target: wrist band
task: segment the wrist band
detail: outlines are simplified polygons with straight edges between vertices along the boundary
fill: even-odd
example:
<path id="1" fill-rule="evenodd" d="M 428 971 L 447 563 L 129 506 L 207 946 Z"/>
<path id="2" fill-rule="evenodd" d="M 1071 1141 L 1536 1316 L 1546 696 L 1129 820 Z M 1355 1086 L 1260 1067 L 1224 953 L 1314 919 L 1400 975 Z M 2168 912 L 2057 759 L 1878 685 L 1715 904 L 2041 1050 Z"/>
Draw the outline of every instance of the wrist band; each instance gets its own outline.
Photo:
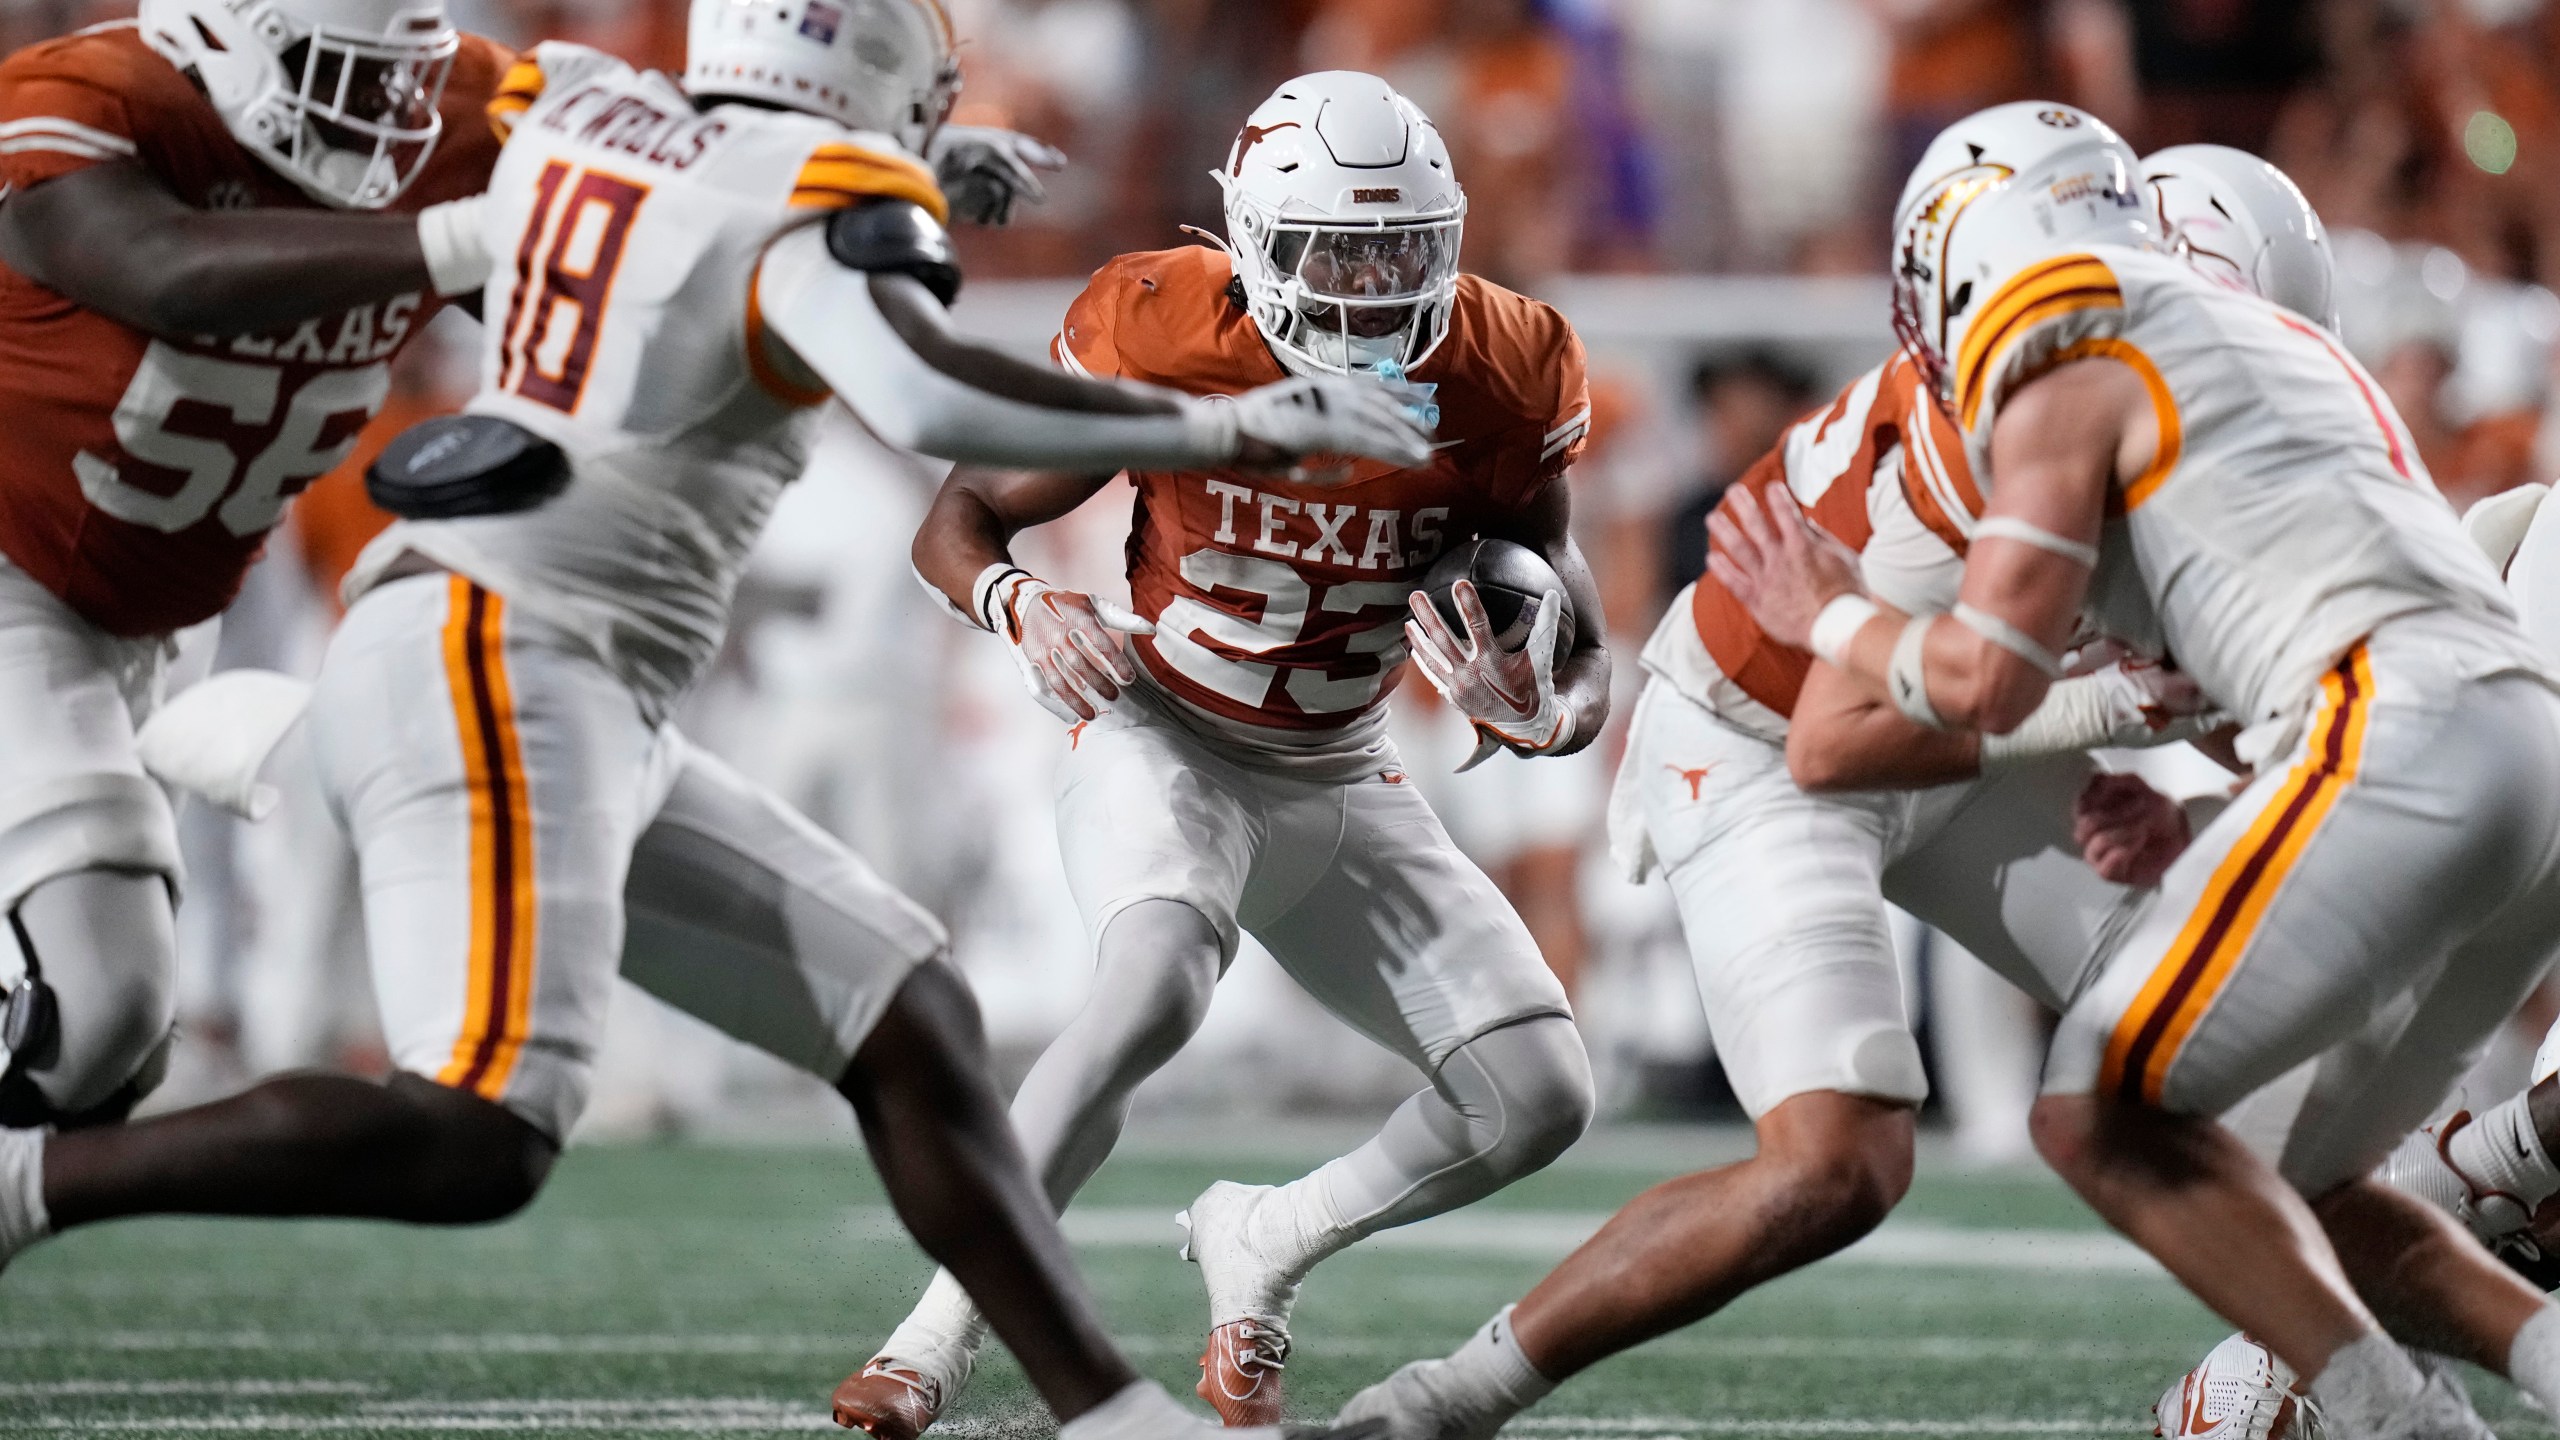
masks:
<path id="1" fill-rule="evenodd" d="M 417 215 L 417 232 L 430 281 L 439 296 L 449 298 L 483 289 L 495 264 L 481 224 L 486 195 L 477 195 L 426 207 Z"/>
<path id="2" fill-rule="evenodd" d="M 2101 556 L 2098 547 L 2061 536 L 2013 516 L 1994 516 L 1978 521 L 1973 539 L 2000 538 L 2015 540 L 2094 569 Z"/>
<path id="3" fill-rule="evenodd" d="M 1005 627 L 1000 623 L 996 591 L 1014 576 L 1032 578 L 1029 571 L 1008 562 L 996 562 L 985 567 L 973 583 L 971 608 L 980 625 L 991 632 L 1002 633 Z"/>
<path id="4" fill-rule="evenodd" d="M 1234 459 L 1243 447 L 1240 420 L 1233 398 L 1225 395 L 1182 398 L 1182 423 L 1187 438 L 1198 447 L 1204 463 L 1222 464 Z"/>
<path id="5" fill-rule="evenodd" d="M 1927 631 L 1937 617 L 1933 614 L 1924 613 L 1912 616 L 1897 638 L 1889 664 L 1887 679 L 1889 692 L 1898 710 L 1907 718 L 1929 729 L 1943 731 L 1949 728 L 1935 709 L 1927 692 L 1924 664 L 1924 650 Z"/>
<path id="6" fill-rule="evenodd" d="M 1810 630 L 1809 649 L 1817 658 L 1836 667 L 1842 665 L 1847 648 L 1867 622 L 1879 613 L 1879 606 L 1863 595 L 1843 594 L 1826 603 L 1817 615 Z"/>

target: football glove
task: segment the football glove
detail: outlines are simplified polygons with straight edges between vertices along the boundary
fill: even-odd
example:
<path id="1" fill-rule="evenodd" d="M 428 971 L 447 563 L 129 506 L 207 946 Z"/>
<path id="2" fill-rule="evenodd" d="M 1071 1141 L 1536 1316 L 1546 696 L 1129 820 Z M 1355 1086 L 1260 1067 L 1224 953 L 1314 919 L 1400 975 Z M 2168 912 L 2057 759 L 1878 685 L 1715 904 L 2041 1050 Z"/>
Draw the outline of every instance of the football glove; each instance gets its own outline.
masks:
<path id="1" fill-rule="evenodd" d="M 1294 458 L 1321 455 L 1366 455 L 1409 469 L 1429 462 L 1432 432 L 1402 390 L 1366 380 L 1325 376 L 1288 379 L 1213 403 L 1230 414 L 1240 438 L 1259 441 Z"/>
<path id="2" fill-rule="evenodd" d="M 944 125 L 929 144 L 927 156 L 955 218 L 982 225 L 1007 225 L 1017 202 L 1041 203 L 1047 194 L 1037 172 L 1062 170 L 1068 161 L 1060 151 L 1026 135 L 1002 128 Z"/>
<path id="3" fill-rule="evenodd" d="M 1457 769 L 1467 771 L 1504 747 L 1525 754 L 1549 753 L 1571 742 L 1574 719 L 1559 697 L 1552 677 L 1562 596 L 1552 591 L 1539 599 L 1526 643 L 1518 651 L 1501 650 L 1473 581 L 1461 579 L 1453 585 L 1450 593 L 1466 629 L 1463 635 L 1454 632 L 1427 596 L 1418 591 L 1408 600 L 1412 615 L 1405 627 L 1416 667 L 1447 702 L 1471 721 L 1479 739 L 1477 750 Z"/>
<path id="4" fill-rule="evenodd" d="M 1153 624 L 1110 601 L 1054 587 L 1024 572 L 1014 573 L 988 593 L 986 605 L 990 626 L 1005 639 L 1026 688 L 1042 707 L 1069 725 L 1094 719 L 1119 698 L 1120 688 L 1139 679 L 1120 634 L 1154 634 Z"/>

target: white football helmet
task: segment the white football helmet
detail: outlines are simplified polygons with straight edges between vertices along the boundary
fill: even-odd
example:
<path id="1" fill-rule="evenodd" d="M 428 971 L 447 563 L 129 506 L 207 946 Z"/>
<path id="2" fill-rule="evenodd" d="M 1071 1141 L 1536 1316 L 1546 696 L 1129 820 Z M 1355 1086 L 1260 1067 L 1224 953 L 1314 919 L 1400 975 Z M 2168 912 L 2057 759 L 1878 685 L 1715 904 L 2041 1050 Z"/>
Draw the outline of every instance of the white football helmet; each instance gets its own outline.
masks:
<path id="1" fill-rule="evenodd" d="M 1437 128 L 1420 110 L 1375 75 L 1333 70 L 1304 76 L 1284 84 L 1249 117 L 1224 166 L 1212 173 L 1225 194 L 1228 240 L 1248 310 L 1277 359 L 1297 374 L 1383 373 L 1398 379 L 1432 354 L 1449 333 L 1466 201 Z"/>
<path id="2" fill-rule="evenodd" d="M 441 0 L 140 0 L 138 19 L 142 36 L 164 59 L 193 74 L 234 139 L 316 200 L 334 207 L 377 210 L 396 201 L 426 166 L 442 130 L 439 102 L 460 42 Z"/>
<path id="3" fill-rule="evenodd" d="M 855 129 L 886 133 L 920 157 L 946 118 L 961 88 L 955 32 L 940 0 L 691 0 L 685 89 L 696 95 L 738 97 L 823 116 Z"/>
<path id="4" fill-rule="evenodd" d="M 2295 184 L 2277 167 L 2244 151 L 2219 145 L 2193 144 L 2166 148 L 2142 159 L 2140 171 L 2149 186 L 2163 244 L 2185 257 L 2202 274 L 2259 296 L 2323 326 L 2336 329 L 2335 268 L 2325 227 Z"/>
<path id="5" fill-rule="evenodd" d="M 1953 369 L 1969 326 L 2006 281 L 2037 260 L 2097 243 L 2149 247 L 2156 239 L 2135 153 L 2112 129 L 2084 111 L 2052 102 L 2026 101 L 1990 107 L 1951 126 L 1933 140 L 1904 187 L 1896 209 L 1892 257 L 1896 335 L 1942 399 L 1953 403 Z"/>

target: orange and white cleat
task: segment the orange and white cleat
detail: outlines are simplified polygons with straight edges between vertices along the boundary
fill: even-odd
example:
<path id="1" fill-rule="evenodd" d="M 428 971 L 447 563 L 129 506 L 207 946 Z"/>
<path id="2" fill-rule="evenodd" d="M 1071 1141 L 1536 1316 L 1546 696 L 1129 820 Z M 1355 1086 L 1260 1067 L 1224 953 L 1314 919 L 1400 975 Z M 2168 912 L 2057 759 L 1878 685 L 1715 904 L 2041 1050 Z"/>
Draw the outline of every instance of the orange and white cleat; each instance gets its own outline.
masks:
<path id="1" fill-rule="evenodd" d="M 2154 1435 L 2163 1440 L 2320 1440 L 2322 1431 L 2311 1403 L 2297 1391 L 2294 1371 L 2268 1349 L 2245 1334 L 2234 1334 L 2215 1346 L 2198 1366 L 2172 1384 L 2154 1407 Z"/>
<path id="2" fill-rule="evenodd" d="M 1290 1349 L 1290 1339 L 1282 1329 L 1248 1317 L 1214 1327 L 1200 1361 L 1201 1377 L 1195 1389 L 1229 1427 L 1266 1427 L 1281 1424 L 1284 1406 L 1283 1375 Z"/>
<path id="3" fill-rule="evenodd" d="M 936 1421 L 947 1398 L 943 1384 L 915 1367 L 884 1355 L 873 1358 L 861 1371 L 838 1385 L 832 1401 L 835 1422 L 846 1428 L 864 1431 L 876 1440 L 916 1440 Z"/>
<path id="4" fill-rule="evenodd" d="M 1208 1293 L 1210 1330 L 1196 1393 L 1210 1404 L 1230 1428 L 1278 1425 L 1283 1411 L 1283 1373 L 1292 1348 L 1288 1324 L 1306 1261 L 1268 1255 L 1253 1237 L 1255 1210 L 1283 1193 L 1271 1187 L 1220 1181 L 1212 1183 L 1176 1219 L 1184 1234 L 1180 1257 L 1199 1266 Z"/>

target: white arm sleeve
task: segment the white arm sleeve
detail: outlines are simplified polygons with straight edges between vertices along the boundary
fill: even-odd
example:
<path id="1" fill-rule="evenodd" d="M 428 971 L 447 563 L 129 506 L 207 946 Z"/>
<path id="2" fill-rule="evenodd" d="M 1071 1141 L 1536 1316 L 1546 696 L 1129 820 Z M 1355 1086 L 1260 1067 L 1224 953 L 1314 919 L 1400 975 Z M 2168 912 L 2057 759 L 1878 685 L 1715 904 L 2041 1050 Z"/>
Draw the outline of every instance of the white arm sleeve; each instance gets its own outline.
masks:
<path id="1" fill-rule="evenodd" d="M 769 328 L 883 439 L 896 446 L 963 463 L 1028 468 L 1111 470 L 1136 467 L 1181 470 L 1207 468 L 1232 460 L 1239 439 L 1229 403 L 1174 395 L 1180 410 L 1166 415 L 1118 415 L 1047 408 L 991 394 L 937 370 L 910 348 L 875 303 L 867 274 L 841 266 L 829 253 L 822 225 L 793 230 L 769 247 L 757 281 L 759 306 Z"/>

